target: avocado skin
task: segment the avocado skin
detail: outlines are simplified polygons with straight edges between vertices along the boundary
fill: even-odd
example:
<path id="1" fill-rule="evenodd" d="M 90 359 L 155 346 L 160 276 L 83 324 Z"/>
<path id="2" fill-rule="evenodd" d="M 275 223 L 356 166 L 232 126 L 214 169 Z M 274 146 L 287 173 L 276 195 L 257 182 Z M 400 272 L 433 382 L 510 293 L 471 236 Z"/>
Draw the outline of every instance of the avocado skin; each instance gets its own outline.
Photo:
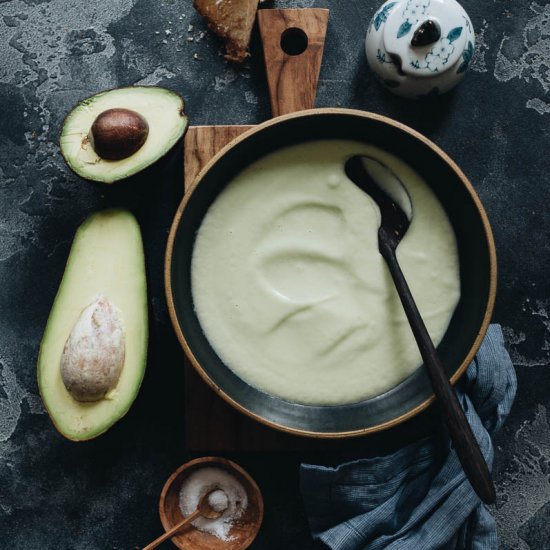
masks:
<path id="1" fill-rule="evenodd" d="M 136 219 L 128 210 L 117 208 L 110 208 L 92 214 L 80 225 L 75 234 L 63 276 L 49 315 L 40 346 L 37 363 L 37 383 L 40 396 L 52 423 L 60 435 L 71 441 L 78 442 L 93 440 L 107 431 L 116 423 L 126 415 L 137 396 L 143 380 L 147 363 L 148 333 L 149 335 L 148 315 L 147 285 L 145 275 L 145 261 L 140 230 Z M 43 375 L 46 369 L 56 368 L 60 370 L 59 364 L 48 365 L 46 361 L 46 345 L 54 328 L 54 321 L 53 317 L 56 311 L 56 306 L 64 297 L 64 292 L 73 264 L 77 263 L 82 252 L 80 245 L 83 236 L 97 223 L 109 218 L 125 219 L 133 226 L 139 238 L 140 257 L 136 259 L 142 271 L 139 285 L 141 304 L 140 303 L 142 338 L 136 345 L 141 348 L 141 355 L 134 368 L 135 372 L 134 382 L 127 391 L 122 406 L 105 422 L 83 434 L 76 434 L 63 427 L 53 408 L 47 389 L 43 383 Z M 126 345 L 131 346 L 132 341 Z M 75 399 L 74 403 L 79 404 Z"/>

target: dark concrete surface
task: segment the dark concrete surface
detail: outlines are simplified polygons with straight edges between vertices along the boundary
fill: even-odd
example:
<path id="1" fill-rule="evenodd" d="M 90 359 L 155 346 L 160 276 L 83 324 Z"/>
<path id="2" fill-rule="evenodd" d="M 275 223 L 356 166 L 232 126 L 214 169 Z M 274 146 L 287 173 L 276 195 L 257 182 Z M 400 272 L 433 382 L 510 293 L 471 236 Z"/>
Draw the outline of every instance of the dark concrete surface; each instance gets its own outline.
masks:
<path id="1" fill-rule="evenodd" d="M 58 152 L 58 136 L 65 113 L 78 101 L 102 89 L 131 84 L 160 84 L 184 95 L 192 123 L 256 123 L 270 116 L 258 39 L 254 40 L 249 68 L 233 69 L 223 59 L 219 43 L 209 34 L 187 0 L 79 0 L 0 0 L 0 548 L 13 549 L 127 549 L 141 546 L 161 532 L 157 509 L 159 492 L 170 472 L 189 458 L 183 444 L 182 355 L 169 322 L 163 292 L 163 256 L 169 225 L 181 194 L 181 167 L 178 158 L 148 184 L 109 189 L 82 181 L 69 171 Z M 503 325 L 519 380 L 518 396 L 508 422 L 498 436 L 495 473 L 499 504 L 494 508 L 502 549 L 550 549 L 550 320 L 549 172 L 550 4 L 544 1 L 463 1 L 476 29 L 477 44 L 473 68 L 455 92 L 427 103 L 414 103 L 393 97 L 379 87 L 367 69 L 362 43 L 368 24 L 379 3 L 353 0 L 275 2 L 278 7 L 330 7 L 331 16 L 318 94 L 318 106 L 347 106 L 375 111 L 397 119 L 426 134 L 450 154 L 470 178 L 484 202 L 493 225 L 499 256 L 499 290 L 494 320 Z M 96 441 L 78 444 L 64 440 L 54 429 L 38 397 L 35 370 L 39 341 L 63 271 L 73 233 L 87 214 L 109 204 L 125 204 L 137 214 L 145 237 L 152 323 L 149 362 L 144 385 L 129 415 Z M 253 549 L 313 549 L 298 489 L 298 465 L 302 455 L 255 455 L 235 456 L 259 482 L 266 500 L 266 520 Z M 371 440 L 365 453 L 398 444 L 407 427 Z M 337 461 L 337 457 L 304 457 L 312 460 Z"/>

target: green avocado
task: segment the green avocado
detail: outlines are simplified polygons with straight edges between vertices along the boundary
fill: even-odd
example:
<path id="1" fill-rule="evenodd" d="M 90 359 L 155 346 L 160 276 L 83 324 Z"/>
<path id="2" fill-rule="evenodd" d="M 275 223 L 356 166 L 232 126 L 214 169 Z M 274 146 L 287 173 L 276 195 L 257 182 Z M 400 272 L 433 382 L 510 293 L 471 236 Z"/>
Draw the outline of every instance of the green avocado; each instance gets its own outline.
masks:
<path id="1" fill-rule="evenodd" d="M 134 216 L 126 210 L 111 209 L 92 214 L 77 230 L 58 292 L 49 316 L 41 344 L 37 368 L 38 386 L 45 406 L 54 424 L 60 433 L 69 439 L 79 441 L 91 439 L 106 431 L 127 412 L 137 395 L 146 367 L 148 335 L 148 313 L 144 253 L 140 229 Z"/>
<path id="2" fill-rule="evenodd" d="M 150 166 L 167 154 L 186 132 L 188 125 L 188 119 L 184 111 L 184 101 L 179 95 L 167 89 L 153 86 L 134 86 L 104 91 L 82 101 L 69 113 L 64 122 L 60 138 L 60 144 L 62 155 L 69 166 L 77 175 L 89 180 L 106 183 L 111 183 L 130 177 Z"/>

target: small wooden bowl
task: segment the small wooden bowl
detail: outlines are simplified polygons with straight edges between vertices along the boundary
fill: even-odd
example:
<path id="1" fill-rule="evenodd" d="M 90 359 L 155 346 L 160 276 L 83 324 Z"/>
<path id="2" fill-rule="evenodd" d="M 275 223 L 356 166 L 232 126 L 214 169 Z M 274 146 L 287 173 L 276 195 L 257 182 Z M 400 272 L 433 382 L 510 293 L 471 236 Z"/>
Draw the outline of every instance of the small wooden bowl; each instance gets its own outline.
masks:
<path id="1" fill-rule="evenodd" d="M 173 473 L 164 485 L 160 498 L 159 509 L 160 517 L 163 527 L 167 531 L 184 519 L 179 506 L 179 496 L 183 482 L 188 478 L 190 474 L 204 467 L 214 467 L 222 469 L 235 477 L 243 486 L 246 491 L 248 499 L 248 505 L 243 515 L 236 520 L 229 534 L 232 540 L 224 541 L 208 533 L 200 531 L 192 526 L 182 528 L 181 532 L 173 536 L 171 540 L 180 550 L 243 550 L 249 547 L 255 538 L 260 528 L 263 518 L 264 505 L 261 493 L 257 485 L 250 475 L 234 462 L 223 458 L 213 457 L 203 457 L 191 461 L 181 466 Z"/>

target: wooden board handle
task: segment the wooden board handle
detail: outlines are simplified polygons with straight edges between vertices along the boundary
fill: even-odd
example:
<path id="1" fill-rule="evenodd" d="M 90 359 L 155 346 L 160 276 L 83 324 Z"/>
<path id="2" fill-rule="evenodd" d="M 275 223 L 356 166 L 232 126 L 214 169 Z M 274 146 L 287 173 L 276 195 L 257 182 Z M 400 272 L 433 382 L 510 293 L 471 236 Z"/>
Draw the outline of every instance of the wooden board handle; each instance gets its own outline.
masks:
<path id="1" fill-rule="evenodd" d="M 258 9 L 258 19 L 259 29 L 262 40 L 269 92 L 273 116 L 278 116 L 314 107 L 315 98 L 322 58 L 329 13 L 328 9 Z"/>

